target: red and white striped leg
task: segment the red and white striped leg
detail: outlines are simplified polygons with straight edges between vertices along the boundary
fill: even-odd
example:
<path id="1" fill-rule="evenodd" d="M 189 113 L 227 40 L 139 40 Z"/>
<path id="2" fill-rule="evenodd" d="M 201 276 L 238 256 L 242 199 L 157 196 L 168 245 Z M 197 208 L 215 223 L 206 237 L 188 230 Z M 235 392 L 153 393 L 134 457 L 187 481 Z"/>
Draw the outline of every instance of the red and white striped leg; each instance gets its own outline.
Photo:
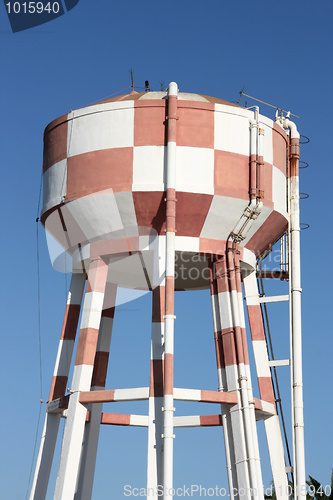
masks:
<path id="1" fill-rule="evenodd" d="M 91 260 L 88 273 L 88 279 L 81 321 L 79 338 L 77 350 L 70 398 L 59 468 L 54 497 L 55 500 L 73 500 L 77 482 L 82 445 L 87 411 L 86 407 L 79 402 L 80 391 L 86 391 L 90 390 L 100 324 L 108 266 L 102 259 L 97 257 Z"/>
<path id="2" fill-rule="evenodd" d="M 227 249 L 227 255 L 230 298 L 235 338 L 235 343 L 238 369 L 241 406 L 243 414 L 244 430 L 250 485 L 250 490 L 244 495 L 248 498 L 263 500 L 263 491 L 261 477 L 261 472 L 259 480 L 257 473 L 257 464 L 255 450 L 256 448 L 255 443 L 258 441 L 256 429 L 255 415 L 251 408 L 254 404 L 254 401 L 249 400 L 249 388 L 251 388 L 251 381 L 248 376 L 249 370 L 249 364 L 245 328 L 242 327 L 242 316 L 240 312 L 239 302 L 239 296 L 241 293 L 241 280 L 239 254 L 237 244 L 234 244 Z"/>
<path id="3" fill-rule="evenodd" d="M 222 342 L 226 379 L 226 390 L 229 392 L 237 392 L 239 397 L 239 404 L 226 410 L 230 416 L 230 426 L 231 432 L 227 435 L 228 445 L 235 451 L 232 460 L 233 486 L 234 490 L 230 489 L 231 498 L 239 499 L 248 499 L 251 485 L 250 480 L 248 458 L 246 435 L 242 397 L 244 392 L 241 385 L 245 381 L 239 372 L 239 366 L 244 364 L 244 355 L 242 349 L 240 349 L 240 324 L 234 307 L 233 300 L 237 298 L 236 291 L 229 288 L 230 283 L 226 259 L 224 257 L 215 263 L 215 276 L 217 280 L 217 293 L 222 336 Z"/>
<path id="4" fill-rule="evenodd" d="M 214 279 L 214 267 L 212 266 L 210 270 L 211 296 L 213 317 L 215 348 L 216 354 L 218 381 L 218 389 L 220 392 L 227 391 L 227 385 L 225 365 L 223 348 L 221 319 L 220 314 L 218 298 L 217 283 L 216 279 Z M 230 438 L 232 441 L 231 426 L 230 406 L 221 404 L 221 413 L 225 447 L 226 461 L 229 489 L 230 492 L 234 491 L 234 479 L 236 476 L 236 472 L 234 454 L 233 450 L 230 444 Z"/>
<path id="5" fill-rule="evenodd" d="M 163 440 L 162 436 L 163 432 L 163 372 L 164 336 L 165 296 L 165 286 L 159 286 L 153 290 L 152 297 L 152 324 L 151 347 L 151 359 L 150 380 L 149 403 L 148 432 L 148 449 L 147 472 L 147 490 L 156 492 L 149 497 L 153 500 L 158 498 L 157 491 L 157 487 L 163 484 Z"/>
<path id="6" fill-rule="evenodd" d="M 71 281 L 61 335 L 58 349 L 53 378 L 49 397 L 50 402 L 65 395 L 71 361 L 79 317 L 85 281 L 85 274 L 72 274 Z M 46 496 L 50 472 L 52 464 L 61 415 L 60 413 L 46 413 L 45 420 L 32 488 L 30 496 L 30 500 L 44 500 Z"/>
<path id="7" fill-rule="evenodd" d="M 261 311 L 255 271 L 253 270 L 250 274 L 246 275 L 243 280 L 252 339 L 260 396 L 262 400 L 275 404 L 275 400 L 268 356 L 268 352 Z M 285 500 L 288 496 L 288 484 L 285 461 L 283 443 L 278 415 L 274 415 L 264 420 L 273 478 L 277 500 Z"/>
<path id="8" fill-rule="evenodd" d="M 94 476 L 98 443 L 100 426 L 102 415 L 103 403 L 93 403 L 90 408 L 90 418 L 85 427 L 83 445 L 81 457 L 79 476 L 75 500 L 81 500 L 90 499 L 92 494 Z M 115 309 L 117 286 L 111 283 L 106 284 L 103 308 L 100 327 L 91 386 L 92 391 L 105 389 L 110 347 Z"/>

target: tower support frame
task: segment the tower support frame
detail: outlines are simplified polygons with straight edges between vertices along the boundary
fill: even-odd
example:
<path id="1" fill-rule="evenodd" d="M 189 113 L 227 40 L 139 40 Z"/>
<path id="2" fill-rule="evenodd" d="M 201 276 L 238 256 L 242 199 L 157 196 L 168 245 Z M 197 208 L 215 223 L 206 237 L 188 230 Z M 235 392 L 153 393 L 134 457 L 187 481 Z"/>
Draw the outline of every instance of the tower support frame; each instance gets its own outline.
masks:
<path id="1" fill-rule="evenodd" d="M 241 246 L 253 229 L 253 224 L 267 207 L 263 204 L 265 175 L 264 140 L 265 130 L 259 126 L 259 111 L 256 106 L 255 119 L 250 121 L 249 189 L 250 201 L 226 240 L 218 240 L 222 247 L 210 262 L 210 282 L 218 381 L 218 391 L 174 387 L 174 344 L 176 271 L 177 195 L 177 147 L 186 148 L 176 122 L 186 107 L 179 104 L 177 83 L 171 82 L 168 89 L 167 104 L 164 176 L 165 202 L 165 234 L 158 236 L 159 256 L 163 269 L 163 281 L 154 289 L 149 285 L 153 298 L 150 380 L 149 388 L 106 389 L 106 378 L 116 298 L 116 286 L 113 282 L 111 260 L 125 255 L 124 244 L 129 254 L 137 253 L 143 261 L 141 249 L 131 247 L 130 237 L 124 237 L 114 255 L 107 251 L 109 240 L 86 242 L 85 255 L 89 254 L 87 267 L 81 266 L 86 273 L 73 275 L 66 314 L 50 394 L 42 440 L 30 500 L 44 500 L 61 416 L 67 417 L 54 498 L 58 500 L 87 500 L 91 499 L 100 424 L 144 426 L 148 428 L 147 498 L 159 498 L 161 489 L 164 500 L 174 498 L 173 467 L 174 431 L 177 427 L 222 426 L 223 431 L 230 496 L 233 500 L 264 500 L 262 477 L 256 419 L 264 420 L 277 500 L 287 500 L 289 492 L 282 439 L 271 374 L 271 369 L 261 310 L 254 263 L 243 260 L 245 251 Z M 292 409 L 295 491 L 296 500 L 305 498 L 304 438 L 301 339 L 300 234 L 298 165 L 299 153 L 299 135 L 293 123 L 286 118 L 281 121 L 282 127 L 290 130 L 288 153 L 289 278 Z M 222 412 L 218 415 L 174 416 L 174 402 L 179 400 L 219 404 Z M 103 402 L 148 400 L 148 415 L 128 415 L 103 412 Z M 260 396 L 254 397 L 250 369 L 243 295 L 244 289 Z M 87 281 L 72 383 L 69 395 L 65 394 L 84 286 Z M 204 239 L 198 238 L 198 252 L 209 260 L 208 253 L 200 246 Z M 211 112 L 211 107 L 206 103 L 195 107 L 195 114 L 200 106 Z"/>

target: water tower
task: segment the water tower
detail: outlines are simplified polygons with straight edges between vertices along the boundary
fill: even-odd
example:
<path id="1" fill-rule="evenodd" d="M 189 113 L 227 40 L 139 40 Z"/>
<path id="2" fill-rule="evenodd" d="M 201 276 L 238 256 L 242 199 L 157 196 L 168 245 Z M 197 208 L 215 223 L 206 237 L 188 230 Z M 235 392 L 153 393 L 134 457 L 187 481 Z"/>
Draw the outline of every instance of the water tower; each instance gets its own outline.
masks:
<path id="1" fill-rule="evenodd" d="M 30 499 L 43 500 L 46 494 L 60 419 L 66 417 L 59 468 L 54 496 L 56 500 L 91 499 L 100 424 L 146 426 L 148 433 L 147 498 L 173 498 L 173 445 L 177 427 L 222 426 L 230 494 L 234 500 L 263 499 L 262 480 L 256 421 L 264 420 L 273 479 L 278 500 L 288 498 L 288 473 L 292 469 L 297 500 L 304 496 L 305 482 L 301 353 L 298 166 L 299 160 L 299 133 L 288 115 L 271 120 L 260 114 L 258 107 L 246 109 L 219 99 L 197 94 L 180 93 L 175 82 L 170 84 L 167 92 L 131 93 L 74 111 L 55 120 L 44 131 L 44 197 L 41 221 L 51 235 L 71 258 L 72 277 L 31 495 Z M 184 293 L 210 287 L 213 314 L 218 382 L 218 391 L 173 387 L 174 339 L 174 292 L 181 289 Z M 117 287 L 152 291 L 151 375 L 146 387 L 119 389 L 105 387 Z M 269 359 L 261 307 L 262 301 L 290 300 L 290 359 L 286 362 L 291 365 L 293 465 L 287 468 L 271 373 L 271 368 L 285 362 Z M 257 285 L 257 261 L 283 234 L 287 236 L 288 265 L 284 272 L 289 281 L 289 291 L 285 296 L 261 297 Z M 148 415 L 125 415 L 103 412 L 103 402 L 149 400 Z M 219 404 L 219 415 L 174 416 L 174 406 L 178 400 Z M 77 327 L 80 318 L 79 336 L 70 393 L 66 392 Z M 257 375 L 250 373 L 248 342 L 252 342 Z M 258 378 L 259 398 L 254 397 L 251 379 Z M 250 332 L 246 333 L 244 298 L 246 304 Z"/>

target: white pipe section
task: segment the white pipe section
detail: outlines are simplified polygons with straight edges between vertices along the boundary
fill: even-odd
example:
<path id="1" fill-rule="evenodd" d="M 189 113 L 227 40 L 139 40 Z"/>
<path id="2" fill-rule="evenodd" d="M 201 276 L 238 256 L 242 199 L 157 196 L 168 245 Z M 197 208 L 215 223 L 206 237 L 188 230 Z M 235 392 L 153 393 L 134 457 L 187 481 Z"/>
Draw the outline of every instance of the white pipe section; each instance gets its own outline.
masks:
<path id="1" fill-rule="evenodd" d="M 289 128 L 290 130 L 290 135 L 291 139 L 300 139 L 300 135 L 297 129 L 297 127 L 295 123 L 286 118 L 287 119 L 284 119 L 283 127 L 285 128 Z"/>
<path id="2" fill-rule="evenodd" d="M 236 241 L 241 241 L 246 238 L 246 234 L 250 228 L 253 222 L 260 214 L 263 204 L 261 200 L 257 199 L 260 186 L 258 186 L 258 179 L 255 166 L 255 169 L 251 169 L 250 178 L 250 202 L 232 232 L 232 238 Z M 259 107 L 255 105 L 254 120 L 250 120 L 250 163 L 254 162 L 252 156 L 255 155 L 256 159 L 256 167 L 259 158 L 263 155 L 263 134 L 259 134 Z"/>
<path id="3" fill-rule="evenodd" d="M 241 397 L 244 422 L 244 430 L 247 453 L 247 457 L 249 468 L 250 483 L 252 490 L 252 498 L 263 500 L 263 491 L 257 478 L 257 468 L 254 444 L 253 427 L 251 421 L 251 414 L 248 390 L 248 379 L 244 363 L 238 363 L 239 387 Z M 239 302 L 237 290 L 231 290 L 230 294 L 232 314 L 234 327 L 241 327 L 241 319 L 239 309 Z M 229 261 L 231 260 L 234 268 L 235 268 L 235 264 L 234 253 Z"/>
<path id="4" fill-rule="evenodd" d="M 289 283 L 290 289 L 291 325 L 292 395 L 294 439 L 294 455 L 295 499 L 300 500 L 306 498 L 306 485 L 305 462 L 303 406 L 302 350 L 301 315 L 301 293 L 300 254 L 300 234 L 299 189 L 298 160 L 299 156 L 299 135 L 296 125 L 288 119 L 284 119 L 284 127 L 290 129 L 291 145 L 291 169 L 289 183 L 289 267 L 290 279 Z"/>

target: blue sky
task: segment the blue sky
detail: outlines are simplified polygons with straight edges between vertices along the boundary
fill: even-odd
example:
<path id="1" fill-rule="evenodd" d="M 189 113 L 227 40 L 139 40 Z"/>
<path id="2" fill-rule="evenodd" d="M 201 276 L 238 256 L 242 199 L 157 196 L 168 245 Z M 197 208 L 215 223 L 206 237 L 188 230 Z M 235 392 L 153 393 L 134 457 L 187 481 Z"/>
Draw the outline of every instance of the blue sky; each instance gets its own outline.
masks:
<path id="1" fill-rule="evenodd" d="M 177 81 L 181 91 L 202 93 L 237 102 L 242 87 L 249 94 L 300 116 L 296 123 L 300 132 L 310 138 L 310 143 L 301 147 L 302 159 L 311 165 L 301 172 L 301 191 L 310 194 L 309 198 L 301 202 L 301 220 L 311 226 L 302 236 L 303 338 L 306 471 L 324 484 L 329 484 L 333 464 L 332 347 L 330 261 L 332 254 L 332 158 L 330 151 L 332 132 L 332 35 L 333 5 L 331 1 L 268 0 L 217 0 L 139 1 L 81 0 L 73 10 L 50 23 L 16 34 L 11 32 L 4 6 L 0 7 L 1 103 L 0 139 L 1 145 L 1 205 L 2 267 L 1 406 L 0 497 L 8 500 L 25 499 L 32 458 L 41 395 L 39 357 L 36 245 L 36 221 L 41 172 L 44 127 L 53 119 L 69 111 L 102 99 L 130 86 L 129 68 L 133 68 L 138 89 L 148 79 L 153 90 L 160 90 L 159 82 Z M 176 297 L 175 382 L 177 386 L 215 389 L 217 383 L 213 345 L 209 293 L 195 292 L 189 297 Z M 124 483 L 145 487 L 146 430 L 133 428 L 102 428 L 93 499 L 114 500 L 122 498 Z M 124 306 L 117 312 L 109 377 L 111 387 L 147 385 L 150 333 L 150 300 L 147 296 Z M 214 429 L 179 429 L 175 442 L 175 484 L 227 485 L 222 430 Z M 41 337 L 42 353 L 42 398 L 47 401 L 70 277 L 52 270 L 43 233 L 40 227 Z M 283 304 L 271 306 L 271 321 L 276 352 L 288 358 L 287 311 Z M 288 368 L 280 368 L 287 418 L 289 410 Z M 264 440 L 260 429 L 264 480 L 267 487 L 271 480 Z M 130 408 L 123 405 L 114 411 L 145 412 L 144 404 L 138 403 Z M 118 361 L 129 342 L 134 353 L 124 364 Z M 48 499 L 52 498 L 57 468 L 52 471 Z M 177 406 L 179 413 L 198 413 L 198 408 Z M 261 105 L 260 112 L 273 119 L 274 109 Z M 199 362 L 208 368 L 201 373 L 194 369 Z M 281 282 L 274 289 L 280 293 Z"/>

